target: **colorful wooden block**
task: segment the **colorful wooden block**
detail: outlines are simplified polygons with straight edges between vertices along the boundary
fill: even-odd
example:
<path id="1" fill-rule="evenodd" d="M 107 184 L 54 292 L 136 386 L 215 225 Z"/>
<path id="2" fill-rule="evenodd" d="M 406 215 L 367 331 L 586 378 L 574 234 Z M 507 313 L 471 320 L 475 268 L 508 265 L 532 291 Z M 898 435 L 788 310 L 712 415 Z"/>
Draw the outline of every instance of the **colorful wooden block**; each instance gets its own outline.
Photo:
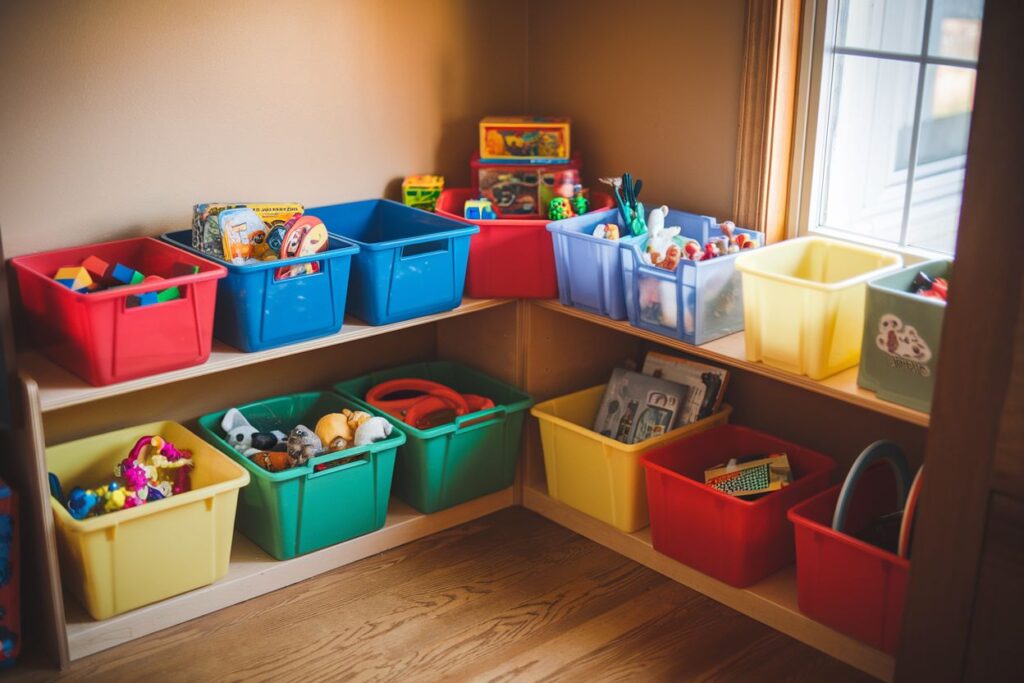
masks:
<path id="1" fill-rule="evenodd" d="M 152 305 L 159 303 L 157 292 L 146 292 L 141 294 L 128 296 L 127 301 L 127 307 L 136 307 Z"/>
<path id="2" fill-rule="evenodd" d="M 156 293 L 157 301 L 161 303 L 181 298 L 179 287 L 172 287 L 170 288 Z"/>
<path id="3" fill-rule="evenodd" d="M 95 282 L 100 283 L 110 283 L 111 279 L 111 265 L 102 259 L 96 256 L 88 256 L 82 263 L 82 267 L 86 269 Z"/>
<path id="4" fill-rule="evenodd" d="M 60 268 L 55 276 L 56 281 L 74 291 L 81 292 L 88 291 L 93 284 L 93 280 L 89 273 L 84 267 L 78 266 L 72 267 L 64 267 Z"/>
<path id="5" fill-rule="evenodd" d="M 143 274 L 119 263 L 116 263 L 111 270 L 111 276 L 117 283 L 122 285 L 137 284 L 143 282 L 145 278 Z"/>

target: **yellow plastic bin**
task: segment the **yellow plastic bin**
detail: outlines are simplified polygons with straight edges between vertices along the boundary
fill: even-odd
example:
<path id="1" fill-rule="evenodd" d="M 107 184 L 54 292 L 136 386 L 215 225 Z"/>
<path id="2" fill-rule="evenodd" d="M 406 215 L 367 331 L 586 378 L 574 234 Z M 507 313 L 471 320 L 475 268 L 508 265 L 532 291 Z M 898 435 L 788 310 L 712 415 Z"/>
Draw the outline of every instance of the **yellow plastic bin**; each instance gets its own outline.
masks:
<path id="1" fill-rule="evenodd" d="M 743 288 L 746 358 L 817 380 L 858 364 L 860 356 L 867 280 L 901 269 L 902 259 L 898 254 L 821 237 L 807 237 L 783 242 L 760 249 L 742 253 L 736 258 L 735 266 L 742 274 Z"/>
<path id="2" fill-rule="evenodd" d="M 732 407 L 724 406 L 716 414 L 689 425 L 675 429 L 663 435 L 634 444 L 626 444 L 592 431 L 591 427 L 605 391 L 605 384 L 537 404 L 531 410 L 531 415 L 538 417 L 549 495 L 585 513 L 627 532 L 632 532 L 649 525 L 644 469 L 639 460 L 644 453 L 657 447 L 728 422 Z"/>
<path id="3" fill-rule="evenodd" d="M 176 422 L 155 422 L 50 447 L 46 453 L 49 470 L 59 478 L 66 493 L 76 486 L 93 487 L 112 480 L 114 466 L 126 457 L 139 437 L 157 434 L 180 449 L 191 451 L 194 463 L 191 491 L 159 501 L 82 520 L 75 520 L 56 499 L 51 498 L 64 586 L 79 599 L 93 618 L 103 619 L 207 585 L 224 576 L 228 570 L 238 490 L 249 482 L 249 474 L 232 460 Z"/>

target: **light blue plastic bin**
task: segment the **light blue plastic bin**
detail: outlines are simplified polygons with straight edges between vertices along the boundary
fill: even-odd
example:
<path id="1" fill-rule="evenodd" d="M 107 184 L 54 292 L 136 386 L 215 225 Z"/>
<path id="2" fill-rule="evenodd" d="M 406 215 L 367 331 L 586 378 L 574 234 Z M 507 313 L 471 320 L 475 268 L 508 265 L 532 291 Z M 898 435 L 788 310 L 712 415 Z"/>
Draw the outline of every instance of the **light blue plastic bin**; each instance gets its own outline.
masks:
<path id="1" fill-rule="evenodd" d="M 214 326 L 215 337 L 245 352 L 253 352 L 337 333 L 343 325 L 352 256 L 359 252 L 359 246 L 331 234 L 328 251 L 313 255 L 253 264 L 237 265 L 194 249 L 191 245 L 191 230 L 183 230 L 163 234 L 162 239 L 168 243 L 226 267 L 229 274 L 218 282 Z M 275 278 L 280 267 L 303 263 L 318 263 L 320 272 L 281 279 Z"/>
<path id="2" fill-rule="evenodd" d="M 620 226 L 620 235 L 625 233 L 619 212 L 616 208 L 549 223 L 547 229 L 552 235 L 560 303 L 602 315 L 615 320 L 622 320 L 627 318 L 622 277 L 620 244 L 635 240 L 632 236 L 616 242 L 592 236 L 598 224 L 615 223 Z"/>
<path id="3" fill-rule="evenodd" d="M 735 254 L 720 256 L 707 261 L 682 260 L 674 272 L 646 264 L 640 256 L 646 245 L 646 237 L 621 243 L 623 284 L 626 295 L 626 309 L 631 326 L 651 331 L 697 345 L 740 331 L 744 325 L 741 276 L 734 268 Z M 681 227 L 681 238 L 696 240 L 702 244 L 722 235 L 714 218 L 670 209 L 664 225 Z M 758 232 L 737 228 L 735 232 L 761 240 Z"/>
<path id="4" fill-rule="evenodd" d="M 359 245 L 361 251 L 353 257 L 351 285 L 349 295 L 349 312 L 372 325 L 382 325 L 449 310 L 459 306 L 462 300 L 471 236 L 479 232 L 479 227 L 386 200 L 368 200 L 306 209 L 307 213 L 319 217 L 332 233 L 340 235 Z"/>

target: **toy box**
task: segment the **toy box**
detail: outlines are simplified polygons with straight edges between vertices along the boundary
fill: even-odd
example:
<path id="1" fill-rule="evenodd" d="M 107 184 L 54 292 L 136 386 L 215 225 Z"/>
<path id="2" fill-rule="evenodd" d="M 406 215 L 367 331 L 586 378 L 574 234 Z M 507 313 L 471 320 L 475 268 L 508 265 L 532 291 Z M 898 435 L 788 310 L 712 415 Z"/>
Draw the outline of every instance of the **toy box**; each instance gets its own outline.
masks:
<path id="1" fill-rule="evenodd" d="M 858 380 L 859 386 L 875 391 L 880 398 L 926 412 L 930 410 L 935 381 L 940 341 L 946 302 L 917 295 L 911 292 L 911 284 L 920 271 L 932 277 L 950 278 L 952 261 L 942 259 L 917 264 L 892 274 L 869 282 L 865 304 L 864 330 Z"/>
<path id="2" fill-rule="evenodd" d="M 474 155 L 470 163 L 472 188 L 475 194 L 491 200 L 499 217 L 546 217 L 548 205 L 560 186 L 566 186 L 570 197 L 574 185 L 580 182 L 581 159 L 576 154 L 567 163 L 557 164 L 501 163 L 482 161 L 478 153 Z"/>
<path id="3" fill-rule="evenodd" d="M 566 163 L 570 158 L 570 122 L 569 118 L 517 116 L 493 116 L 482 119 L 479 124 L 480 146 L 480 156 L 482 160 L 491 162 L 520 163 Z"/>
<path id="4" fill-rule="evenodd" d="M 436 175 L 419 174 L 406 177 L 402 184 L 402 198 L 405 205 L 428 211 L 434 211 L 436 202 L 444 188 L 444 177 Z"/>

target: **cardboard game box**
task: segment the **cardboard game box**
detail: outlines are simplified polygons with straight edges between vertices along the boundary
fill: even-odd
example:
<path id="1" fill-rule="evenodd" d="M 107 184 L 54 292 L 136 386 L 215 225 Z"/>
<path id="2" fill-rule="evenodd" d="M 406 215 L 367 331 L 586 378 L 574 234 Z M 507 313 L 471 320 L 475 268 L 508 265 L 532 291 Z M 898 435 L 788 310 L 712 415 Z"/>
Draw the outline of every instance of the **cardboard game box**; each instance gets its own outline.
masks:
<path id="1" fill-rule="evenodd" d="M 686 402 L 688 391 L 687 387 L 639 373 L 619 368 L 612 373 L 594 423 L 594 431 L 624 443 L 631 444 L 662 435 L 677 426 L 677 419 Z"/>

